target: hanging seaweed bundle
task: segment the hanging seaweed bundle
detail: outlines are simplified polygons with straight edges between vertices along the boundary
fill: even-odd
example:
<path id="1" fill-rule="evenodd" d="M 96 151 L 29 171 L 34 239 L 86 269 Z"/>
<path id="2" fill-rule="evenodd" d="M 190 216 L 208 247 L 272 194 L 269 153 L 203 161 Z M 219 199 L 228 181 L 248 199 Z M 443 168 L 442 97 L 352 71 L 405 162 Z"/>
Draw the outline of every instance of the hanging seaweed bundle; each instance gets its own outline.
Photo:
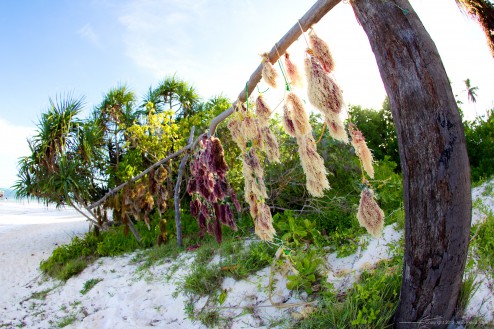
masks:
<path id="1" fill-rule="evenodd" d="M 261 124 L 262 125 L 266 126 L 268 125 L 268 121 L 271 115 L 271 110 L 269 106 L 266 102 L 262 94 L 258 94 L 260 95 L 256 98 L 256 103 L 255 112 Z"/>
<path id="2" fill-rule="evenodd" d="M 199 150 L 191 163 L 191 177 L 187 185 L 187 191 L 192 197 L 190 204 L 191 215 L 197 218 L 201 237 L 206 232 L 215 237 L 217 242 L 221 244 L 222 238 L 222 225 L 228 226 L 234 230 L 238 229 L 237 228 L 231 207 L 226 201 L 227 196 L 239 212 L 241 208 L 235 193 L 229 184 L 226 178 L 228 167 L 224 158 L 224 151 L 220 140 L 215 137 L 209 137 L 204 136 L 199 142 Z"/>
<path id="3" fill-rule="evenodd" d="M 300 98 L 293 92 L 289 92 L 285 97 L 283 121 L 283 126 L 285 130 L 291 137 L 295 137 L 298 145 L 298 151 L 300 159 L 306 178 L 306 185 L 307 189 L 312 196 L 318 197 L 322 197 L 325 190 L 330 188 L 326 170 L 324 165 L 324 161 L 317 151 L 316 144 L 312 136 L 312 128 L 304 105 Z"/>
<path id="4" fill-rule="evenodd" d="M 330 119 L 328 118 L 325 119 L 325 123 L 327 126 L 331 136 L 335 139 L 340 141 L 344 143 L 348 143 L 349 141 L 348 135 L 345 129 L 345 127 L 339 116 L 335 116 Z"/>
<path id="5" fill-rule="evenodd" d="M 266 83 L 270 86 L 274 88 L 278 87 L 277 86 L 278 73 L 270 61 L 267 53 L 265 53 L 261 55 L 263 59 L 262 60 L 262 72 L 261 70 L 262 77 Z"/>
<path id="6" fill-rule="evenodd" d="M 384 214 L 374 198 L 374 194 L 373 190 L 367 187 L 364 187 L 361 193 L 360 203 L 357 215 L 358 220 L 360 225 L 366 228 L 367 232 L 377 238 L 381 236 L 382 231 L 384 223 Z"/>
<path id="7" fill-rule="evenodd" d="M 297 141 L 299 148 L 299 154 L 302 167 L 306 176 L 306 187 L 310 194 L 316 197 L 322 197 L 325 190 L 330 188 L 329 182 L 327 178 L 327 172 L 324 165 L 324 161 L 317 151 L 316 144 L 311 134 L 303 136 L 298 136 Z"/>
<path id="8" fill-rule="evenodd" d="M 255 222 L 255 231 L 261 240 L 266 241 L 271 241 L 276 233 L 272 224 L 272 217 L 269 208 L 265 203 L 265 201 L 268 197 L 265 185 L 263 170 L 255 148 L 251 148 L 245 155 L 244 153 L 242 162 L 243 168 L 243 172 L 245 183 L 244 189 L 246 202 L 249 204 L 250 213 Z"/>
<path id="9" fill-rule="evenodd" d="M 340 118 L 341 110 L 343 106 L 343 96 L 340 88 L 335 81 L 329 74 L 334 70 L 334 61 L 328 46 L 322 39 L 317 36 L 313 29 L 309 35 L 310 49 L 306 51 L 305 67 L 307 78 L 308 97 L 311 104 L 319 110 L 323 115 L 330 134 L 333 138 L 342 142 L 348 143 L 349 139 L 343 123 Z"/>
<path id="10" fill-rule="evenodd" d="M 295 136 L 303 136 L 307 134 L 312 132 L 312 128 L 310 124 L 308 115 L 304 105 L 301 99 L 293 92 L 289 92 L 285 98 L 284 107 L 285 117 L 289 118 L 291 123 L 290 125 L 293 126 L 293 129 Z"/>
<path id="11" fill-rule="evenodd" d="M 269 208 L 265 203 L 268 196 L 265 184 L 264 174 L 258 152 L 264 150 L 269 161 L 274 162 L 279 162 L 280 153 L 276 138 L 269 128 L 268 121 L 271 111 L 260 95 L 256 100 L 256 111 L 257 115 L 251 110 L 246 108 L 243 104 L 237 106 L 237 110 L 232 116 L 228 124 L 234 140 L 242 151 L 242 170 L 244 178 L 244 194 L 245 200 L 249 205 L 250 213 L 254 221 L 256 234 L 263 240 L 271 241 L 275 233 L 272 223 L 272 217 Z M 257 131 L 257 134 L 249 134 L 248 131 Z"/>
<path id="12" fill-rule="evenodd" d="M 309 33 L 309 42 L 312 52 L 313 56 L 320 62 L 323 69 L 328 73 L 332 72 L 335 66 L 333 58 L 330 50 L 326 42 L 319 37 L 317 35 L 313 29 Z"/>
<path id="13" fill-rule="evenodd" d="M 352 140 L 351 142 L 354 149 L 356 153 L 359 158 L 363 168 L 370 178 L 374 178 L 373 156 L 366 143 L 364 137 L 362 133 L 355 125 L 356 124 L 350 123 L 349 128 Z"/>
<path id="14" fill-rule="evenodd" d="M 343 104 L 343 99 L 341 90 L 332 77 L 328 75 L 316 58 L 308 54 L 305 59 L 305 65 L 307 77 L 308 98 L 312 105 L 314 105 L 328 119 L 340 114 Z"/>
<path id="15" fill-rule="evenodd" d="M 286 72 L 288 76 L 290 84 L 291 85 L 297 87 L 302 87 L 302 79 L 298 69 L 295 64 L 291 61 L 289 53 L 286 52 L 284 56 L 285 62 Z"/>

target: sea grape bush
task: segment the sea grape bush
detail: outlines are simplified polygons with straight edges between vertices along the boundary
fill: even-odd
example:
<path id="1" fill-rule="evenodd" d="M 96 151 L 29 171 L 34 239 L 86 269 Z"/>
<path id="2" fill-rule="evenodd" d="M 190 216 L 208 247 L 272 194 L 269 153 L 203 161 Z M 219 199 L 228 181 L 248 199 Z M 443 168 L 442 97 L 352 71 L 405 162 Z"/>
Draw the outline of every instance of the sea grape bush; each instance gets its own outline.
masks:
<path id="1" fill-rule="evenodd" d="M 215 137 L 209 137 L 204 136 L 199 142 L 199 150 L 191 163 L 191 177 L 187 185 L 187 191 L 192 197 L 190 204 L 190 209 L 191 215 L 198 219 L 201 237 L 206 232 L 215 237 L 217 242 L 221 244 L 222 238 L 222 225 L 228 226 L 234 230 L 237 230 L 233 212 L 230 205 L 226 202 L 228 197 L 235 206 L 237 211 L 241 210 L 239 202 L 233 189 L 229 184 L 226 177 L 228 169 L 224 156 L 224 151 L 220 140 Z"/>

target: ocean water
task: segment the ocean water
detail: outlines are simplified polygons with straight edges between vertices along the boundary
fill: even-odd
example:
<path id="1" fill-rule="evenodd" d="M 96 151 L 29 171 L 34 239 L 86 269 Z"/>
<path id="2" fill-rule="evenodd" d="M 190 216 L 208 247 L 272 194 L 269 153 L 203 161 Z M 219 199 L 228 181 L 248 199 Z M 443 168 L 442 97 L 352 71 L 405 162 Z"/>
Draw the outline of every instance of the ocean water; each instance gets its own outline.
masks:
<path id="1" fill-rule="evenodd" d="M 57 207 L 51 204 L 47 205 L 31 199 L 18 199 L 14 197 L 10 198 L 8 197 L 0 199 L 0 233 L 2 233 L 14 229 L 19 229 L 26 225 L 46 224 L 55 223 L 59 223 L 79 221 L 83 221 L 86 219 L 82 216 L 71 207 Z"/>

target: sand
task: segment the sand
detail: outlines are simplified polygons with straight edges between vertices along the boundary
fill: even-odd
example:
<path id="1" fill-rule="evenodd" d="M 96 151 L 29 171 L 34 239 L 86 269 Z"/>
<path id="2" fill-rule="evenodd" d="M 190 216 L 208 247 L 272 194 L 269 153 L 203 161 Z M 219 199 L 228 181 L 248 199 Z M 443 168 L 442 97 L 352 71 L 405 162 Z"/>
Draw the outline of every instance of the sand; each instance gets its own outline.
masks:
<path id="1" fill-rule="evenodd" d="M 192 322 L 186 315 L 187 297 L 176 291 L 177 284 L 189 270 L 195 253 L 184 253 L 176 260 L 159 262 L 145 270 L 140 270 L 138 252 L 118 257 L 101 258 L 78 275 L 64 283 L 43 277 L 39 269 L 39 262 L 48 257 L 56 246 L 69 242 L 73 236 L 84 234 L 88 229 L 88 223 L 73 210 L 47 207 L 34 203 L 19 203 L 0 200 L 0 328 L 54 328 L 68 324 L 65 328 L 206 328 L 198 322 Z M 221 316 L 227 319 L 222 326 L 230 328 L 265 328 L 290 323 L 292 315 L 302 312 L 301 306 L 279 309 L 272 306 L 268 298 L 269 268 L 266 268 L 242 281 L 236 281 L 230 278 L 224 280 L 222 288 L 227 294 L 221 310 Z M 363 270 L 370 268 L 380 260 L 390 257 L 390 249 L 402 236 L 403 232 L 394 225 L 385 226 L 383 238 L 377 240 L 366 235 L 362 239 L 362 244 L 366 243 L 367 247 L 348 257 L 338 259 L 334 253 L 327 256 L 328 265 L 327 280 L 340 290 L 350 287 Z M 476 275 L 479 286 L 467 308 L 466 319 L 482 314 L 487 321 L 494 321 L 494 299 L 492 273 L 478 271 Z M 289 304 L 305 301 L 304 294 L 299 295 L 286 289 L 286 278 L 276 273 L 273 301 Z M 485 210 L 494 210 L 494 195 L 484 186 L 473 190 L 473 198 L 482 200 L 484 211 L 474 211 L 473 223 L 485 220 Z M 201 298 L 192 306 L 195 311 L 207 306 L 207 298 Z M 82 289 L 89 280 L 100 281 L 84 295 Z M 43 298 L 36 298 L 33 293 L 44 293 Z M 169 272 L 174 274 L 168 279 Z"/>

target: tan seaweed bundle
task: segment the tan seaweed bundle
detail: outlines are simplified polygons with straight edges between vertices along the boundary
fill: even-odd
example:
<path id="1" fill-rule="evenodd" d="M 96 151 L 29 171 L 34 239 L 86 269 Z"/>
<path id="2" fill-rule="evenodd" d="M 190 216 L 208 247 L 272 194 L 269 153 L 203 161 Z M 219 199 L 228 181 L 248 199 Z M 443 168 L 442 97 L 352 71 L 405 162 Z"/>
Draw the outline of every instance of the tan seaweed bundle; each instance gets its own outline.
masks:
<path id="1" fill-rule="evenodd" d="M 286 73 L 287 73 L 291 85 L 297 87 L 302 87 L 302 79 L 298 69 L 294 63 L 290 60 L 290 54 L 286 52 L 284 56 L 285 60 Z"/>
<path id="2" fill-rule="evenodd" d="M 250 111 L 246 111 L 244 115 L 243 119 L 241 123 L 241 132 L 243 136 L 245 139 L 253 141 L 254 140 L 258 140 L 260 137 L 259 127 L 259 123 L 257 117 Z"/>
<path id="3" fill-rule="evenodd" d="M 229 129 L 233 139 L 239 148 L 244 153 L 246 149 L 246 145 L 247 141 L 242 133 L 241 122 L 241 117 L 235 113 L 231 118 L 227 125 L 228 129 Z"/>
<path id="4" fill-rule="evenodd" d="M 384 224 L 384 214 L 374 198 L 374 194 L 373 190 L 365 186 L 361 193 L 361 197 L 358 211 L 357 216 L 360 225 L 366 228 L 367 232 L 377 238 L 381 236 L 381 234 Z"/>
<path id="5" fill-rule="evenodd" d="M 296 137 L 298 135 L 297 134 L 293 117 L 292 109 L 285 103 L 283 109 L 284 109 L 283 114 L 282 123 L 285 131 L 288 135 L 292 137 Z"/>
<path id="6" fill-rule="evenodd" d="M 271 110 L 270 108 L 265 101 L 261 93 L 257 98 L 256 101 L 256 114 L 260 122 L 261 127 L 262 126 L 266 126 L 268 125 L 268 121 L 271 114 Z"/>
<path id="7" fill-rule="evenodd" d="M 312 131 L 312 128 L 309 121 L 309 118 L 304 105 L 300 98 L 293 92 L 289 92 L 285 98 L 284 111 L 289 113 L 285 115 L 293 122 L 293 126 L 295 133 L 295 135 L 300 136 L 306 135 Z"/>
<path id="8" fill-rule="evenodd" d="M 300 161 L 306 176 L 306 186 L 310 194 L 317 197 L 322 197 L 324 194 L 324 190 L 329 189 L 330 187 L 327 177 L 326 169 L 324 165 L 324 161 L 317 151 L 316 144 L 311 134 L 304 136 L 298 136 L 297 141 L 299 148 Z"/>
<path id="9" fill-rule="evenodd" d="M 354 124 L 350 124 L 349 128 L 352 139 L 351 142 L 354 148 L 356 153 L 360 160 L 365 171 L 369 176 L 370 178 L 374 178 L 373 156 L 366 143 L 364 137 L 362 133 Z"/>
<path id="10" fill-rule="evenodd" d="M 343 123 L 337 115 L 332 118 L 326 118 L 325 122 L 328 128 L 330 134 L 333 138 L 342 142 L 347 143 L 349 142 L 348 135 L 346 131 Z"/>
<path id="11" fill-rule="evenodd" d="M 250 213 L 254 220 L 255 226 L 255 231 L 261 240 L 272 241 L 275 231 L 272 224 L 272 217 L 269 208 L 264 201 L 268 196 L 266 190 L 263 171 L 257 154 L 254 148 L 252 148 L 243 156 L 243 173 L 245 181 L 245 185 L 244 189 L 245 193 L 245 200 L 249 205 Z"/>
<path id="12" fill-rule="evenodd" d="M 265 53 L 261 55 L 263 57 L 262 64 L 262 77 L 267 84 L 272 87 L 276 89 L 277 85 L 278 74 L 274 67 L 271 63 L 269 59 L 269 57 L 267 53 Z"/>
<path id="13" fill-rule="evenodd" d="M 266 126 L 259 129 L 261 129 L 261 136 L 263 143 L 263 148 L 269 161 L 272 163 L 280 163 L 280 155 L 279 146 L 276 137 L 273 133 L 269 128 L 270 127 Z"/>
<path id="14" fill-rule="evenodd" d="M 326 118 L 329 118 L 340 113 L 343 105 L 343 98 L 341 90 L 334 80 L 330 77 L 317 60 L 312 56 L 308 55 L 305 59 L 305 66 L 307 77 L 307 87 L 308 97 L 311 104 L 321 111 Z"/>
<path id="15" fill-rule="evenodd" d="M 325 71 L 329 73 L 333 71 L 335 66 L 334 61 L 329 48 L 326 42 L 317 36 L 313 29 L 309 34 L 309 42 L 314 57 L 320 62 L 322 67 Z"/>
<path id="16" fill-rule="evenodd" d="M 260 202 L 257 206 L 257 211 L 258 209 L 257 215 L 255 218 L 255 232 L 261 240 L 266 241 L 272 241 L 274 236 L 276 232 L 272 224 L 272 216 L 269 208 L 264 202 Z"/>

